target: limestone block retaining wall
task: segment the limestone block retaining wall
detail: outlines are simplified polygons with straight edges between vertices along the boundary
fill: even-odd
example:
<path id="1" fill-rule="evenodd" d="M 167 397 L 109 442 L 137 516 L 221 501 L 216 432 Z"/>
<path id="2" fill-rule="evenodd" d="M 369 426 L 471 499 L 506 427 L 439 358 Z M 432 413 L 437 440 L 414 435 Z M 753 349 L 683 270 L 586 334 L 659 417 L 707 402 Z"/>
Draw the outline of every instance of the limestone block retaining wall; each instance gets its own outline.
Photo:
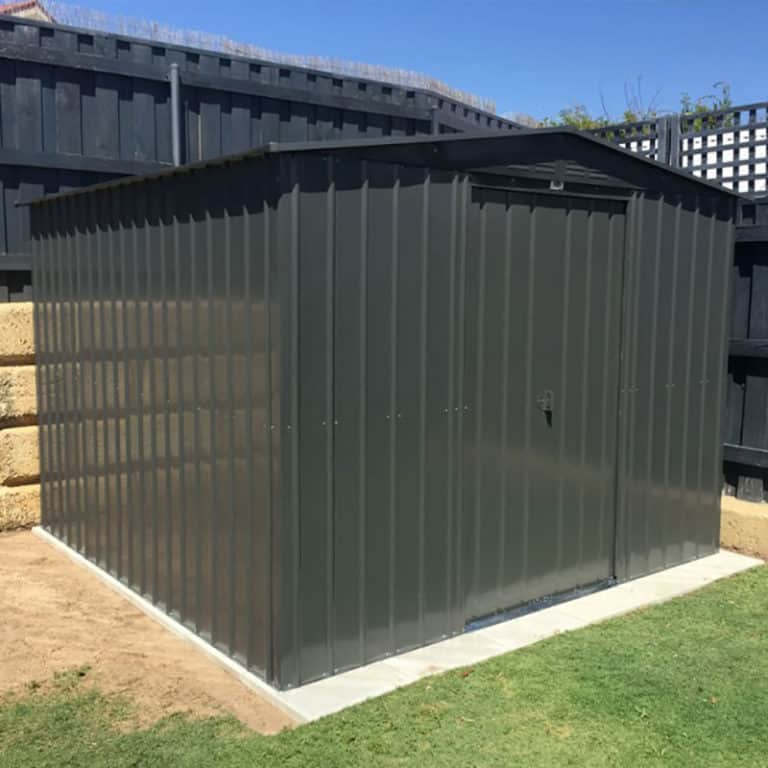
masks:
<path id="1" fill-rule="evenodd" d="M 748 502 L 731 496 L 723 496 L 721 504 L 721 542 L 724 547 L 748 554 L 756 555 L 768 560 L 768 504 Z"/>
<path id="2" fill-rule="evenodd" d="M 34 357 L 33 306 L 31 302 L 17 303 L 0 303 L 0 531 L 37 524 L 40 516 L 39 472 L 36 388 Z"/>

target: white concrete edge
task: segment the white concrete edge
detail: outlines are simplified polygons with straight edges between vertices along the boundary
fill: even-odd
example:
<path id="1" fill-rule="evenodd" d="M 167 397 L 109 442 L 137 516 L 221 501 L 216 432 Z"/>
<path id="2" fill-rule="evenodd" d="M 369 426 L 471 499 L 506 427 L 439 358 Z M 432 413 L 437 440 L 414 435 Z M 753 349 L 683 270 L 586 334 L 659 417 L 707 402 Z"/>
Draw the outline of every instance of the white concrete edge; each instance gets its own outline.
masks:
<path id="1" fill-rule="evenodd" d="M 763 560 L 723 550 L 718 553 L 645 576 L 529 614 L 399 654 L 286 691 L 278 691 L 134 591 L 39 526 L 32 532 L 78 564 L 85 566 L 105 584 L 176 635 L 192 644 L 219 665 L 237 677 L 241 683 L 263 697 L 299 723 L 309 722 L 388 693 L 428 676 L 440 674 L 487 660 L 539 642 L 560 633 L 569 632 L 688 594 L 724 578 L 766 564 Z M 549 626 L 547 630 L 511 641 L 492 638 L 506 626 L 512 629 L 543 623 Z M 448 650 L 450 660 L 434 665 L 425 662 L 423 657 Z M 613 606 L 603 605 L 590 616 L 580 615 L 580 607 L 607 600 Z M 653 584 L 666 582 L 662 594 L 653 594 Z M 474 651 L 467 647 L 457 653 L 457 644 L 472 646 L 478 644 L 483 647 Z M 415 661 L 417 669 L 407 670 Z"/>
<path id="2" fill-rule="evenodd" d="M 188 642 L 220 666 L 232 674 L 246 687 L 257 693 L 298 723 L 306 722 L 305 716 L 283 699 L 281 692 L 270 686 L 266 682 L 193 632 L 146 599 L 41 527 L 36 525 L 31 532 L 65 555 L 76 564 L 86 568 L 108 587 L 129 601 L 146 615 L 162 625 L 178 637 Z"/>

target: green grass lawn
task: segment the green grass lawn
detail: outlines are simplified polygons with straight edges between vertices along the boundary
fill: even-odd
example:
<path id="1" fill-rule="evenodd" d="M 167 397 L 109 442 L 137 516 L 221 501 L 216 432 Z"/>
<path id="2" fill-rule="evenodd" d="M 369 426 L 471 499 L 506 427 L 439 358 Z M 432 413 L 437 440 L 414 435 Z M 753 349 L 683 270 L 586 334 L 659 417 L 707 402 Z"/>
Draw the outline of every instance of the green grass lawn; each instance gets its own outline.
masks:
<path id="1" fill-rule="evenodd" d="M 53 683 L 0 702 L 0 767 L 21 766 L 110 766 L 323 766 L 461 766 L 633 766 L 768 766 L 768 568 L 762 567 L 714 585 L 685 598 L 597 626 L 563 635 L 466 670 L 434 677 L 326 719 L 271 737 L 254 735 L 228 719 L 192 721 L 177 716 L 147 729 L 130 728 L 130 705 L 86 689 L 76 673 L 62 676 Z"/>

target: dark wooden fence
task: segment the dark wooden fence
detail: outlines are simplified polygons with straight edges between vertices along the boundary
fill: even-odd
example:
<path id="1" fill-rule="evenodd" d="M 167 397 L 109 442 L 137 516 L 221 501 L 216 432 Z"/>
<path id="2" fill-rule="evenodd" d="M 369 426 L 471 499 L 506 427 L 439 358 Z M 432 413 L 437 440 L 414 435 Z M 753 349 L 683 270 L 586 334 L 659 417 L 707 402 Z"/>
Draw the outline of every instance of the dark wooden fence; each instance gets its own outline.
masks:
<path id="1" fill-rule="evenodd" d="M 154 170 L 173 164 L 173 125 L 178 127 L 180 162 L 192 162 L 242 151 L 271 141 L 280 142 L 368 136 L 425 134 L 473 129 L 512 130 L 519 126 L 483 110 L 430 91 L 237 56 L 0 15 L 0 300 L 29 296 L 28 209 L 15 207 L 16 202 L 121 176 Z M 177 66 L 180 80 L 179 99 L 174 109 L 170 80 L 172 64 Z"/>
<path id="2" fill-rule="evenodd" d="M 732 282 L 731 339 L 729 347 L 727 409 L 724 455 L 725 492 L 753 501 L 767 500 L 768 468 L 768 197 L 762 201 L 742 205 L 741 223 L 736 230 L 735 262 Z"/>

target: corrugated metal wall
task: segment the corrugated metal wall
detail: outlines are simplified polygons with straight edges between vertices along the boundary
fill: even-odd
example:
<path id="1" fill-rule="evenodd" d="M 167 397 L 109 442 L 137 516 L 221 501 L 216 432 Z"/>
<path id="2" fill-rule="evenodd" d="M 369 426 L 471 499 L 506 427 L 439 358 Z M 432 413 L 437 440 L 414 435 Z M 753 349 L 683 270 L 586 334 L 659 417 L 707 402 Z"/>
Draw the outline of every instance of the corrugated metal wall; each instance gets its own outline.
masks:
<path id="1" fill-rule="evenodd" d="M 624 200 L 557 196 L 482 188 L 464 174 L 348 159 L 295 155 L 281 160 L 280 251 L 288 253 L 297 310 L 284 315 L 298 341 L 290 371 L 292 447 L 286 447 L 284 528 L 278 680 L 290 686 L 461 631 L 468 620 L 548 594 L 610 579 L 638 576 L 715 551 L 719 542 L 720 407 L 723 391 L 725 316 L 734 202 L 682 193 L 659 199 L 627 193 Z M 551 425 L 536 407 L 536 397 L 551 388 L 555 397 Z"/>
<path id="2" fill-rule="evenodd" d="M 273 326 L 274 267 L 263 212 L 266 196 L 245 165 L 180 179 L 173 184 L 155 184 L 60 200 L 38 212 L 35 266 L 44 525 L 71 546 L 257 672 L 269 676 L 272 476 L 277 473 L 272 419 L 278 415 L 280 389 L 274 360 L 279 358 L 279 323 Z"/>
<path id="3" fill-rule="evenodd" d="M 615 469 L 622 275 L 625 243 L 625 201 L 561 197 L 475 187 L 472 198 L 463 314 L 465 318 L 463 520 L 464 584 L 467 618 L 480 617 L 542 596 L 610 579 L 613 575 Z"/>
<path id="4" fill-rule="evenodd" d="M 617 575 L 622 578 L 645 574 L 715 551 L 719 545 L 722 433 L 730 275 L 733 253 L 733 225 L 736 201 L 714 196 L 641 196 L 633 211 L 631 237 L 632 248 L 624 285 L 624 353 L 622 377 L 621 451 Z"/>
<path id="5" fill-rule="evenodd" d="M 285 269 L 297 293 L 282 295 L 301 309 L 285 309 L 286 358 L 294 368 L 286 370 L 285 419 L 296 428 L 286 435 L 282 521 L 283 555 L 278 677 L 283 684 L 297 684 L 462 630 L 464 622 L 457 577 L 459 567 L 456 535 L 454 477 L 461 449 L 456 437 L 459 402 L 456 384 L 460 345 L 459 307 L 459 268 L 464 239 L 467 182 L 458 173 L 309 155 L 283 158 L 279 167 L 285 185 L 279 207 L 281 252 L 291 254 L 292 264 Z M 287 350 L 291 336 L 300 340 L 298 349 Z"/>
<path id="6" fill-rule="evenodd" d="M 518 182 L 465 172 L 365 159 L 358 150 L 285 152 L 42 203 L 35 210 L 42 442 L 43 521 L 56 534 L 278 686 L 292 686 L 461 631 L 468 620 L 548 594 L 612 578 L 628 578 L 714 551 L 718 544 L 721 423 L 734 201 L 665 174 L 669 190 L 659 197 L 636 191 L 644 175 L 658 185 L 657 169 L 622 171 L 624 158 L 597 147 L 588 161 L 613 183 L 598 195 L 513 189 Z"/>

